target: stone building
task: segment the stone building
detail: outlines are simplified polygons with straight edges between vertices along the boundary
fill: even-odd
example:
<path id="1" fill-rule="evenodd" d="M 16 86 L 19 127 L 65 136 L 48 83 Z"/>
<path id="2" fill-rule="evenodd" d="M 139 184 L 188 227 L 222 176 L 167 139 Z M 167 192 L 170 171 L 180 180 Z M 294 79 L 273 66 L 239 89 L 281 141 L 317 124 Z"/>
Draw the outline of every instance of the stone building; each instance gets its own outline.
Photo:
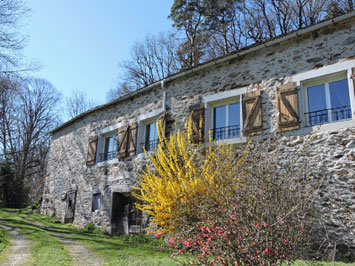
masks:
<path id="1" fill-rule="evenodd" d="M 169 132 L 175 123 L 180 127 L 192 110 L 195 120 L 204 119 L 203 131 L 207 135 L 210 129 L 216 143 L 243 143 L 252 135 L 281 135 L 279 140 L 285 151 L 291 153 L 301 148 L 304 141 L 308 141 L 312 158 L 309 163 L 315 167 L 315 175 L 325 174 L 324 187 L 320 196 L 319 211 L 330 239 L 343 254 L 355 254 L 355 98 L 354 91 L 355 69 L 355 12 L 347 14 L 260 44 L 254 45 L 228 55 L 176 74 L 108 103 L 83 113 L 53 130 L 47 169 L 47 174 L 41 211 L 45 216 L 54 214 L 64 222 L 72 222 L 80 227 L 90 222 L 110 232 L 126 233 L 139 231 L 142 223 L 141 215 L 133 206 L 129 195 L 136 178 L 135 170 L 142 169 L 147 159 L 143 151 L 143 145 L 148 150 L 154 149 L 157 141 L 156 121 L 161 120 Z"/>

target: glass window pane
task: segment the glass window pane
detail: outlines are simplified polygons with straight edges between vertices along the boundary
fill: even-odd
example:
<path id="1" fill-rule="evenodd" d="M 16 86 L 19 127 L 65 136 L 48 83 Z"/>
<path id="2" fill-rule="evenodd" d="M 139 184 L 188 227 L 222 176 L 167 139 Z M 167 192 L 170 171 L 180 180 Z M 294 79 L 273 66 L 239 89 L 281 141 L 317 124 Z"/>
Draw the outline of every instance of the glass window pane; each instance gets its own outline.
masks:
<path id="1" fill-rule="evenodd" d="M 334 81 L 329 83 L 330 96 L 331 104 L 331 109 L 332 121 L 337 121 L 347 119 L 351 119 L 352 117 L 350 102 L 348 83 L 347 79 L 343 79 L 345 80 Z"/>
<path id="2" fill-rule="evenodd" d="M 146 131 L 145 142 L 148 143 L 150 138 L 150 130 L 151 124 L 148 124 L 146 127 Z"/>
<path id="3" fill-rule="evenodd" d="M 311 87 L 308 88 L 308 104 L 309 112 L 319 111 L 320 110 L 327 109 L 326 103 L 325 88 L 324 84 L 320 84 L 322 85 L 319 85 Z"/>
<path id="4" fill-rule="evenodd" d="M 229 105 L 229 126 L 240 125 L 240 103 L 235 103 L 237 104 L 233 104 Z"/>
<path id="5" fill-rule="evenodd" d="M 220 106 L 222 107 L 218 107 L 214 108 L 214 128 L 226 127 L 226 106 Z"/>
<path id="6" fill-rule="evenodd" d="M 237 104 L 230 104 L 229 107 L 229 122 L 228 137 L 231 138 L 240 136 L 240 103 L 235 103 Z"/>
<path id="7" fill-rule="evenodd" d="M 157 122 L 152 123 L 154 124 L 154 140 L 157 140 L 158 138 L 157 126 Z"/>
<path id="8" fill-rule="evenodd" d="M 113 136 L 109 136 L 111 137 L 108 137 L 108 150 L 106 151 L 111 152 L 113 151 L 113 145 L 114 139 L 113 141 Z"/>
<path id="9" fill-rule="evenodd" d="M 348 83 L 347 79 L 343 79 L 345 80 L 341 80 L 329 83 L 330 94 L 331 102 L 331 106 L 332 108 L 350 105 L 349 91 L 348 87 Z"/>
<path id="10" fill-rule="evenodd" d="M 109 150 L 109 146 L 110 138 L 109 137 L 105 139 L 105 152 L 106 154 Z"/>
<path id="11" fill-rule="evenodd" d="M 156 121 L 151 123 L 146 126 L 146 136 L 145 149 L 148 150 L 148 151 L 153 149 L 156 148 L 158 138 L 157 127 L 157 123 Z"/>
<path id="12" fill-rule="evenodd" d="M 118 141 L 118 134 L 117 134 L 113 136 L 113 144 L 112 151 L 117 151 Z"/>
<path id="13" fill-rule="evenodd" d="M 220 106 L 222 107 L 218 107 L 214 108 L 214 124 L 213 139 L 224 139 L 227 137 L 226 130 L 227 123 L 226 118 L 226 106 Z"/>
<path id="14" fill-rule="evenodd" d="M 152 141 L 157 139 L 158 137 L 157 131 L 156 122 L 152 122 L 154 123 L 150 123 L 149 126 L 149 130 L 148 141 Z"/>

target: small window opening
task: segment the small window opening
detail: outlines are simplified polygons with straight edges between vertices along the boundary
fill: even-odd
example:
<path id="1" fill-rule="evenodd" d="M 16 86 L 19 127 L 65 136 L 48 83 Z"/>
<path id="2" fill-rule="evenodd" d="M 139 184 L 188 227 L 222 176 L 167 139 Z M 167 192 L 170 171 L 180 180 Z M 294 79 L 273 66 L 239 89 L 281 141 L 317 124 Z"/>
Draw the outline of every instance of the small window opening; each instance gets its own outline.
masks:
<path id="1" fill-rule="evenodd" d="M 100 209 L 101 199 L 101 193 L 95 193 L 97 194 L 93 194 L 92 201 L 92 212 L 98 211 Z"/>

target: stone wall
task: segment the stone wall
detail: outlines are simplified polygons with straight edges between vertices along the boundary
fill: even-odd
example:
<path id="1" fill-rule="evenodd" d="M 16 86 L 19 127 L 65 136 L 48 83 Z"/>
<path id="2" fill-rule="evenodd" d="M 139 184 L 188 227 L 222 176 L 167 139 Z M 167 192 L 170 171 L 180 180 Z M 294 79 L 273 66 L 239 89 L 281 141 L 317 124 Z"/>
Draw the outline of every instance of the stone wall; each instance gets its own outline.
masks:
<path id="1" fill-rule="evenodd" d="M 277 133 L 276 86 L 292 81 L 295 75 L 341 62 L 355 62 L 355 19 L 351 18 L 337 24 L 324 27 L 301 36 L 269 46 L 241 57 L 190 75 L 179 78 L 165 84 L 166 98 L 166 106 L 168 113 L 168 128 L 172 128 L 174 120 L 178 126 L 182 125 L 189 113 L 189 106 L 201 102 L 202 97 L 247 86 L 247 91 L 262 89 L 262 115 L 264 136 L 271 136 Z M 143 153 L 129 158 L 116 160 L 109 164 L 100 166 L 86 166 L 86 160 L 89 137 L 101 130 L 115 124 L 135 121 L 138 116 L 163 108 L 163 91 L 159 86 L 151 90 L 90 113 L 80 118 L 54 133 L 50 149 L 46 181 L 41 212 L 47 215 L 54 215 L 63 220 L 66 202 L 61 199 L 61 195 L 70 189 L 77 189 L 77 198 L 74 224 L 82 226 L 90 222 L 110 232 L 111 200 L 113 192 L 129 192 L 136 179 L 135 172 L 143 167 L 146 161 Z M 314 176 L 325 179 L 320 196 L 319 211 L 323 222 L 331 241 L 345 254 L 355 254 L 355 121 L 354 115 L 352 120 L 319 127 L 303 128 L 282 134 L 279 140 L 285 154 L 294 152 L 302 148 L 304 142 L 308 141 L 311 154 L 310 165 L 314 167 Z M 91 212 L 92 194 L 97 192 L 102 193 L 102 205 L 100 211 Z"/>

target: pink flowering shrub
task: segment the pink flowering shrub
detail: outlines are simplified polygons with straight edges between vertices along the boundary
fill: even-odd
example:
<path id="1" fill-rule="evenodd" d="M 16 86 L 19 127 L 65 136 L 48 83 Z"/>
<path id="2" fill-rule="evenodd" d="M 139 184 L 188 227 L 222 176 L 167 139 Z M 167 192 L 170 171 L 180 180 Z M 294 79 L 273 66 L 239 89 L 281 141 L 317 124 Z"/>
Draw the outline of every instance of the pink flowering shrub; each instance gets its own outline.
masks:
<path id="1" fill-rule="evenodd" d="M 232 176 L 222 172 L 217 179 L 219 188 L 218 193 L 212 193 L 204 198 L 191 198 L 179 205 L 178 215 L 175 215 L 178 227 L 165 242 L 173 251 L 173 256 L 187 253 L 192 255 L 190 265 L 276 265 L 286 261 L 292 261 L 301 257 L 308 246 L 308 239 L 311 226 L 312 201 L 317 189 L 312 181 L 312 187 L 309 177 L 304 154 L 296 154 L 292 157 L 283 157 L 277 148 L 270 141 L 263 144 L 252 144 L 250 149 L 247 153 L 240 151 L 246 156 L 241 161 L 236 150 L 236 163 L 241 163 L 238 171 Z"/>

